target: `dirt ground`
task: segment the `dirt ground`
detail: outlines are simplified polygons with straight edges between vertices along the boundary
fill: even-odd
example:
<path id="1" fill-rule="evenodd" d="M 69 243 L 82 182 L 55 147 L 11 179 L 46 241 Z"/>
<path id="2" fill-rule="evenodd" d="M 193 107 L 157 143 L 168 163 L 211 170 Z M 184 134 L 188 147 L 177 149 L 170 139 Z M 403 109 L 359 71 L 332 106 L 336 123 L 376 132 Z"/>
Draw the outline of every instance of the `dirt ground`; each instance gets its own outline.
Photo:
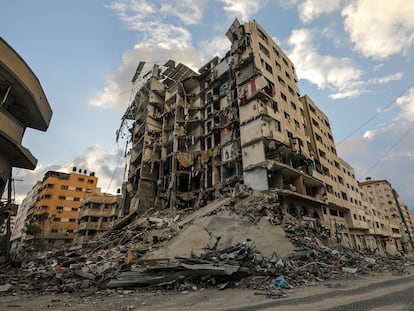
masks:
<path id="1" fill-rule="evenodd" d="M 9 311 L 18 310 L 33 310 L 70 311 L 133 310 L 218 310 L 252 306 L 269 301 L 292 299 L 298 299 L 323 294 L 329 295 L 332 291 L 352 289 L 387 280 L 406 277 L 414 272 L 414 267 L 408 267 L 409 274 L 401 276 L 394 276 L 385 273 L 367 276 L 350 275 L 344 279 L 326 282 L 315 285 L 286 290 L 281 290 L 285 297 L 279 298 L 267 298 L 264 292 L 258 292 L 254 290 L 240 289 L 201 289 L 195 288 L 182 292 L 145 291 L 139 290 L 124 290 L 98 291 L 93 295 L 85 296 L 85 293 L 72 293 L 39 295 L 27 294 L 11 294 L 4 296 L 0 296 L 0 309 Z M 273 293 L 278 293 L 279 289 L 275 289 Z"/>

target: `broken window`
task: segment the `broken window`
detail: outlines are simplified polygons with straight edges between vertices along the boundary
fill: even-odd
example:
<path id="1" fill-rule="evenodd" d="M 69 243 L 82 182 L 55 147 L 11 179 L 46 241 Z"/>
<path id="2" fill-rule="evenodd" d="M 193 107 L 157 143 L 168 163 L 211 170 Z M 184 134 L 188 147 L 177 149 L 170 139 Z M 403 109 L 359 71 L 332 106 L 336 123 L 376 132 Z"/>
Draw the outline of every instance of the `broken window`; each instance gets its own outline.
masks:
<path id="1" fill-rule="evenodd" d="M 180 192 L 186 192 L 191 191 L 190 176 L 190 174 L 186 173 L 182 173 L 177 176 L 177 190 Z"/>
<path id="2" fill-rule="evenodd" d="M 228 163 L 227 165 L 223 166 L 223 172 L 222 170 L 223 178 L 224 179 L 226 179 L 237 175 L 237 163 Z"/>

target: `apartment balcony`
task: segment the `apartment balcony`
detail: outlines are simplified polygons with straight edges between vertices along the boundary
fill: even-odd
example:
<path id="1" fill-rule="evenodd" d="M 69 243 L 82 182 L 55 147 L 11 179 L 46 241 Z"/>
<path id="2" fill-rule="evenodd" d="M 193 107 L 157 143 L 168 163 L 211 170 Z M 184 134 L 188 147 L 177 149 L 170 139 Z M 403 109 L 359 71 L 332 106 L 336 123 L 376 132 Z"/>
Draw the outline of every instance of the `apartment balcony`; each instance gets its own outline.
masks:
<path id="1" fill-rule="evenodd" d="M 36 76 L 22 58 L 0 37 L 0 88 L 6 96 L 4 106 L 7 106 L 7 110 L 24 126 L 44 131 L 48 128 L 52 114 L 52 112 L 44 92 Z"/>
<path id="2" fill-rule="evenodd" d="M 78 226 L 78 231 L 85 230 L 97 230 L 101 227 L 100 226 L 99 222 L 81 222 Z"/>
<path id="3" fill-rule="evenodd" d="M 28 169 L 34 169 L 37 163 L 37 159 L 32 155 L 30 151 L 21 145 L 21 139 L 23 135 L 24 129 L 20 124 L 11 120 L 4 111 L 0 111 L 0 149 L 2 154 L 5 158 L 9 160 L 9 164 L 15 167 L 23 168 Z"/>
<path id="4" fill-rule="evenodd" d="M 111 209 L 93 208 L 82 208 L 80 214 L 81 215 L 80 217 L 90 216 L 95 217 L 109 217 L 117 215 L 117 211 L 115 208 Z"/>

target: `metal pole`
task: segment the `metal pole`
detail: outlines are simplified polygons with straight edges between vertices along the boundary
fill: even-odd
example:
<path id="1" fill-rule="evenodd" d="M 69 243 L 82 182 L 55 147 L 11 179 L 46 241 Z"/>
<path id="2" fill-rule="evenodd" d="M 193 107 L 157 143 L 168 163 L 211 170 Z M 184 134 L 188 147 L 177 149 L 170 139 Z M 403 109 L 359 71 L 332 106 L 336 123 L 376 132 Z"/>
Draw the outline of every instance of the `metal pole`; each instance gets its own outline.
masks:
<path id="1" fill-rule="evenodd" d="M 9 261 L 10 259 L 10 250 L 11 246 L 10 242 L 11 234 L 11 213 L 12 205 L 11 207 L 12 197 L 12 169 L 10 169 L 9 173 L 8 184 L 7 203 L 6 205 L 8 210 L 7 213 L 8 213 L 6 227 L 7 228 L 6 235 L 6 260 Z"/>

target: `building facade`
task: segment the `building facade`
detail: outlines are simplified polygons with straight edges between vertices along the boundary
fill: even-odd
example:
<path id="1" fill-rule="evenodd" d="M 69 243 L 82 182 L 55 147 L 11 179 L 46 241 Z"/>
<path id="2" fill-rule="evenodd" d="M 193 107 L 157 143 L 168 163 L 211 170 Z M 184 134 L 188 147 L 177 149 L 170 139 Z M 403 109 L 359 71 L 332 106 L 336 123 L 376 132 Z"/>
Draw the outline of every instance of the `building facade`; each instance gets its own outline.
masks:
<path id="1" fill-rule="evenodd" d="M 98 178 L 94 176 L 93 172 L 87 174 L 86 170 L 79 169 L 79 171 L 74 167 L 72 173 L 65 173 L 53 171 L 48 171 L 45 175 L 41 183 L 38 194 L 37 201 L 27 214 L 26 227 L 26 235 L 25 244 L 32 245 L 41 248 L 52 249 L 71 244 L 74 238 L 74 234 L 76 230 L 80 211 L 81 204 L 86 197 L 97 192 L 97 184 Z"/>
<path id="2" fill-rule="evenodd" d="M 407 215 L 404 215 L 396 195 L 396 193 L 391 184 L 386 180 L 372 180 L 371 178 L 367 177 L 366 181 L 358 183 L 361 189 L 363 190 L 373 207 L 368 213 L 371 217 L 374 234 L 379 235 L 379 240 L 382 247 L 390 251 L 396 250 L 406 252 L 412 248 L 412 242 L 409 241 L 408 236 L 409 231 L 405 225 L 409 223 L 409 219 L 406 219 Z"/>
<path id="3" fill-rule="evenodd" d="M 74 243 L 80 245 L 85 245 L 89 242 L 93 241 L 95 235 L 111 229 L 116 219 L 118 218 L 121 196 L 104 193 L 98 193 L 89 196 L 83 201 L 80 210 L 77 229 L 75 236 Z"/>
<path id="4" fill-rule="evenodd" d="M 0 37 L 0 198 L 2 198 L 7 183 L 12 177 L 12 167 L 34 170 L 38 161 L 30 152 L 29 150 L 22 146 L 22 141 L 26 128 L 31 128 L 43 131 L 47 131 L 52 115 L 52 111 L 41 85 L 37 78 L 30 68 L 14 49 Z M 11 232 L 11 216 L 15 215 L 15 206 L 12 201 L 12 183 L 10 182 L 8 187 L 7 200 L 3 202 L 0 199 L 0 228 L 4 226 L 6 235 L 5 239 L 0 238 L 0 253 L 4 249 L 6 254 L 9 253 L 10 247 L 9 241 Z"/>
<path id="5" fill-rule="evenodd" d="M 38 195 L 41 190 L 42 186 L 42 182 L 38 181 L 26 195 L 22 202 L 19 206 L 17 213 L 15 225 L 14 229 L 13 229 L 10 241 L 11 241 L 11 249 L 16 250 L 20 247 L 22 247 L 26 238 L 26 223 L 29 211 L 34 209 L 35 205 L 38 200 Z"/>
<path id="6" fill-rule="evenodd" d="M 122 119 L 132 121 L 131 129 L 132 141 L 128 179 L 123 188 L 122 215 L 135 213 L 142 214 L 146 209 L 181 208 L 200 208 L 210 201 L 229 194 L 229 188 L 241 183 L 255 190 L 277 189 L 279 201 L 285 212 L 309 221 L 312 225 L 338 243 L 357 249 L 372 249 L 385 248 L 384 243 L 388 239 L 397 246 L 398 251 L 403 249 L 401 223 L 397 223 L 394 203 L 382 210 L 382 206 L 388 202 L 375 196 L 356 180 L 354 169 L 337 155 L 336 148 L 329 119 L 308 96 L 301 96 L 294 65 L 268 33 L 256 21 L 240 24 L 236 18 L 226 34 L 231 43 L 231 48 L 223 58 L 215 57 L 196 72 L 181 64 L 176 65 L 172 60 L 161 66 L 156 65 L 140 79 L 140 87 Z"/>

